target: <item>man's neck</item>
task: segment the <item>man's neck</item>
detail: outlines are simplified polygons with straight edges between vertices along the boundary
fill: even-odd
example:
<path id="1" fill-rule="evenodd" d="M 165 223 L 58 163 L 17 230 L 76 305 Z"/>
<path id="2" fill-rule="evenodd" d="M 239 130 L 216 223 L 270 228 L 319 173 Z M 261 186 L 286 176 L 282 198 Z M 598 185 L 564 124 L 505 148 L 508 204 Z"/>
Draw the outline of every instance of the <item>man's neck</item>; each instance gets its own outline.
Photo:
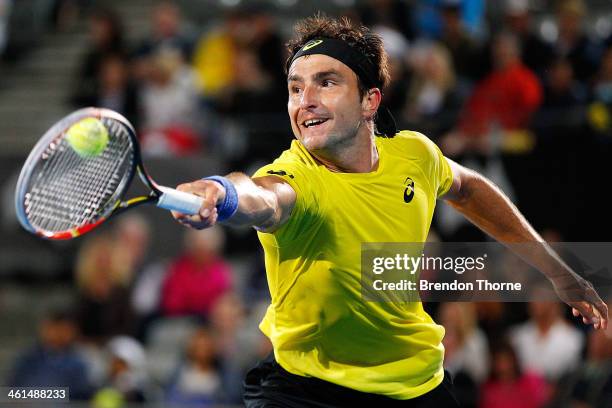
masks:
<path id="1" fill-rule="evenodd" d="M 377 170 L 379 163 L 379 154 L 375 142 L 373 133 L 359 135 L 352 140 L 351 143 L 337 148 L 332 151 L 311 152 L 314 158 L 332 172 L 343 173 L 367 173 Z"/>

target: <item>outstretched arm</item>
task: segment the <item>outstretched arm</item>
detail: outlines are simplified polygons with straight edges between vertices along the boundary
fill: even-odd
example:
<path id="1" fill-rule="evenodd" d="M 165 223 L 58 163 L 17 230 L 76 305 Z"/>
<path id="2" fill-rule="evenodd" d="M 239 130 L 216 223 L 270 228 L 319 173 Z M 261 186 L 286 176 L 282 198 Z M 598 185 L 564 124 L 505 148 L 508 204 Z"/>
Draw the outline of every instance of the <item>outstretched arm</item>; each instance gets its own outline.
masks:
<path id="1" fill-rule="evenodd" d="M 585 324 L 593 324 L 595 328 L 607 328 L 608 309 L 590 283 L 575 273 L 541 237 L 502 191 L 485 177 L 448 159 L 453 175 L 453 183 L 448 193 L 443 197 L 449 204 L 482 230 L 501 243 L 524 243 L 533 242 L 539 245 L 528 245 L 512 246 L 513 251 L 544 274 L 552 283 L 562 300 L 571 306 L 574 316 L 582 315 Z"/>
<path id="2" fill-rule="evenodd" d="M 224 224 L 238 227 L 245 226 L 251 226 L 261 231 L 273 231 L 286 222 L 290 215 L 296 200 L 296 194 L 292 187 L 281 178 L 274 176 L 251 178 L 242 173 L 231 173 L 225 177 L 232 183 L 236 190 L 238 198 L 238 207 L 234 215 L 225 221 Z M 176 189 L 197 195 L 205 199 L 198 215 L 190 216 L 176 212 L 172 212 L 175 219 L 185 225 L 197 229 L 201 229 L 213 226 L 218 220 L 218 215 L 216 207 L 226 199 L 226 190 L 220 183 L 210 180 L 197 180 L 192 182 L 179 185 Z"/>

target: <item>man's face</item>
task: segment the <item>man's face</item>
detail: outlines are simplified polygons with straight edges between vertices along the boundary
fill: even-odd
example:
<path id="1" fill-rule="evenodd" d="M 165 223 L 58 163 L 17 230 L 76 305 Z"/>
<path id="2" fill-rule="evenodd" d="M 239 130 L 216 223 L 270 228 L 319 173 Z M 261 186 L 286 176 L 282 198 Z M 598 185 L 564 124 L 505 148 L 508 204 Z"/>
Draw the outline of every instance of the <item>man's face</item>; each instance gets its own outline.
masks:
<path id="1" fill-rule="evenodd" d="M 310 152 L 328 151 L 338 147 L 355 137 L 360 127 L 366 124 L 364 120 L 368 112 L 363 108 L 359 92 L 357 76 L 350 68 L 341 62 L 326 55 L 315 54 L 301 57 L 294 61 L 289 70 L 288 77 L 288 111 L 294 134 Z"/>

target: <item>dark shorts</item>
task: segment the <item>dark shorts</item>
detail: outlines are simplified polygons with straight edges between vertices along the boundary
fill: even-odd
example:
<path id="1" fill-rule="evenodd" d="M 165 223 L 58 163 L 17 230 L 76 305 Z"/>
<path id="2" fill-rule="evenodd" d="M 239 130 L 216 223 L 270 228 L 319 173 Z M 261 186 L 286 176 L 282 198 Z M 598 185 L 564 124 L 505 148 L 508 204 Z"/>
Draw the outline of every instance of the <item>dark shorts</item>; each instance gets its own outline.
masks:
<path id="1" fill-rule="evenodd" d="M 247 373 L 244 384 L 245 388 L 244 399 L 246 408 L 304 408 L 308 407 L 331 408 L 366 406 L 371 406 L 377 408 L 394 407 L 413 408 L 454 408 L 460 407 L 454 395 L 452 380 L 446 371 L 442 383 L 431 391 L 414 399 L 404 400 L 398 400 L 380 395 L 361 392 L 312 377 L 304 377 L 292 374 L 283 369 L 275 360 L 272 354 Z"/>

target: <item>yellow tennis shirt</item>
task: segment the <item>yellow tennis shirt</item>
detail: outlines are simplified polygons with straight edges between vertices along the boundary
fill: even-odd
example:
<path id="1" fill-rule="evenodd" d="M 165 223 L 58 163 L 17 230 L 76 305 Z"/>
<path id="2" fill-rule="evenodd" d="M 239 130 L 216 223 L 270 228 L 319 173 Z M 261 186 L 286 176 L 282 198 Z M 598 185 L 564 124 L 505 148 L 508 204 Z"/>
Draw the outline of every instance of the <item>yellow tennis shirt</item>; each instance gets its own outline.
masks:
<path id="1" fill-rule="evenodd" d="M 296 141 L 272 163 L 258 170 L 253 177 L 275 175 L 287 181 L 298 195 L 289 220 L 273 233 L 257 233 L 265 252 L 265 263 L 272 301 L 259 328 L 271 339 L 276 360 L 286 370 L 294 374 L 314 377 L 360 391 L 384 395 L 397 399 L 415 398 L 435 388 L 443 379 L 443 327 L 436 324 L 419 303 L 367 302 L 361 297 L 361 244 L 365 242 L 426 242 L 437 198 L 448 191 L 452 183 L 452 174 L 448 163 L 436 145 L 423 135 L 415 132 L 401 131 L 393 138 L 375 138 L 379 156 L 379 168 L 369 173 L 336 173 L 317 163 L 300 142 Z"/>

